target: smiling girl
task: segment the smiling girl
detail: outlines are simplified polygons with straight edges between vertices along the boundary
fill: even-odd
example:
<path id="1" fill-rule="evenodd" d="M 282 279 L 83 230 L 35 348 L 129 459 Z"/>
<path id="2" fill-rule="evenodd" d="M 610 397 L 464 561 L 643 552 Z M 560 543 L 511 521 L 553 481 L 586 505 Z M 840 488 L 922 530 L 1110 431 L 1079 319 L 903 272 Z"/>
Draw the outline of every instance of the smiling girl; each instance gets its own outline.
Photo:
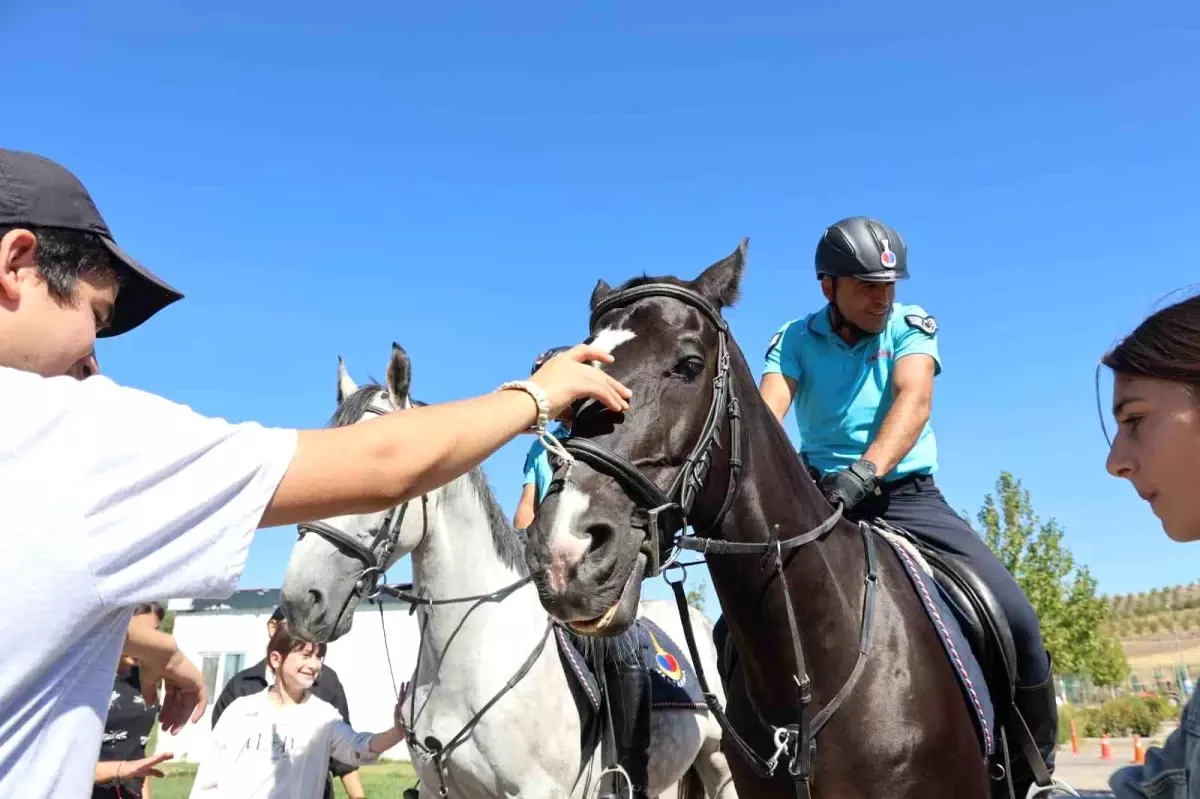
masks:
<path id="1" fill-rule="evenodd" d="M 401 742 L 406 737 L 400 713 L 407 685 L 403 687 L 394 710 L 394 726 L 388 731 L 376 734 L 357 732 L 342 720 L 336 708 L 309 692 L 322 666 L 326 645 L 292 638 L 285 622 L 280 622 L 268 645 L 267 664 L 274 681 L 268 690 L 238 698 L 228 706 L 213 731 L 213 750 L 199 768 L 190 796 L 229 799 L 266 799 L 276 797 L 319 799 L 323 794 L 329 757 L 355 766 L 375 761 L 378 755 Z"/>
<path id="2" fill-rule="evenodd" d="M 1167 537 L 1180 542 L 1200 541 L 1200 295 L 1164 308 L 1148 318 L 1102 360 L 1114 372 L 1113 413 L 1119 427 L 1106 462 L 1109 473 L 1128 480 L 1161 521 Z M 1183 711 L 1179 728 L 1169 736 L 1163 747 L 1147 749 L 1144 765 L 1123 768 L 1110 777 L 1110 786 L 1119 799 L 1170 797 L 1176 799 L 1200 797 L 1200 777 L 1190 781 L 1191 774 L 1200 773 L 1200 707 L 1194 694 Z"/>

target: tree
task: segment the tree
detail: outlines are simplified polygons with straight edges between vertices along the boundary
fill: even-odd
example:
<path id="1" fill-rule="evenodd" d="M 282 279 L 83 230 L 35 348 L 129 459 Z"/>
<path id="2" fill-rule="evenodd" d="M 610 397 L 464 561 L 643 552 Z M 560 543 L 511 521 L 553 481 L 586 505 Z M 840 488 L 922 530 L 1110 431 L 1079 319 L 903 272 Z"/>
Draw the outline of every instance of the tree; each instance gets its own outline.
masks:
<path id="1" fill-rule="evenodd" d="M 704 590 L 706 587 L 706 582 L 702 580 L 697 586 L 687 590 L 685 594 L 688 604 L 703 613 L 705 604 Z"/>
<path id="2" fill-rule="evenodd" d="M 169 634 L 173 633 L 173 629 L 175 620 L 176 612 L 172 610 L 165 610 L 164 617 L 159 629 L 165 633 Z"/>
<path id="3" fill-rule="evenodd" d="M 1109 604 L 1096 594 L 1096 582 L 1085 565 L 1077 565 L 1071 553 L 1063 544 L 1063 529 L 1052 519 L 1043 523 L 1034 513 L 1030 494 L 1010 472 L 1002 472 L 996 484 L 995 494 L 986 496 L 977 518 L 982 528 L 981 536 L 1022 587 L 1038 616 L 1045 644 L 1054 659 L 1055 671 L 1061 674 L 1087 675 L 1094 679 L 1102 637 L 1101 628 L 1111 612 Z"/>
<path id="4" fill-rule="evenodd" d="M 1130 671 L 1125 655 L 1119 643 L 1113 636 L 1103 635 L 1098 639 L 1096 648 L 1092 655 L 1091 678 L 1094 684 L 1101 687 L 1115 687 L 1123 684 L 1129 675 Z"/>

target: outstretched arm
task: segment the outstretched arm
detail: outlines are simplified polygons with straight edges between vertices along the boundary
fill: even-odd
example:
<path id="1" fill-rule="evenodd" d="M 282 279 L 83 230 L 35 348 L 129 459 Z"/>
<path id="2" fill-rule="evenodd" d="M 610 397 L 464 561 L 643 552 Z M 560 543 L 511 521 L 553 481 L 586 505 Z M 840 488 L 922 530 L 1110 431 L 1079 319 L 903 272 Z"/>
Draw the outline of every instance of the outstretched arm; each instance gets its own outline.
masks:
<path id="1" fill-rule="evenodd" d="M 923 428 L 930 418 L 935 370 L 935 361 L 930 355 L 914 354 L 902 358 L 896 362 L 892 376 L 894 400 L 877 433 L 862 458 L 874 464 L 880 478 L 892 471 L 914 446 Z"/>
<path id="2" fill-rule="evenodd" d="M 261 521 L 262 527 L 300 523 L 311 519 L 379 511 L 441 486 L 469 471 L 532 424 L 536 417 L 536 405 L 526 393 L 518 391 L 502 391 L 468 400 L 409 409 L 358 424 L 341 427 L 300 432 L 294 456 Z M 585 364 L 590 361 L 613 363 L 610 353 L 588 345 L 579 345 L 549 361 L 529 379 L 546 392 L 551 419 L 563 412 L 573 402 L 584 397 L 596 399 L 616 412 L 628 409 L 629 390 L 599 369 Z"/>

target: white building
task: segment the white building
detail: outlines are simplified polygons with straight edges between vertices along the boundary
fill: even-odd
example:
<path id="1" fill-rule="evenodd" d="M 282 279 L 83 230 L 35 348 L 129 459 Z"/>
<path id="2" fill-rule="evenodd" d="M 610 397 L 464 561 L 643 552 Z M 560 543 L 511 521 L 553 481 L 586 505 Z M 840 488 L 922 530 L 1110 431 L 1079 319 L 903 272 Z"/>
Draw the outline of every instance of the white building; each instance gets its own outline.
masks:
<path id="1" fill-rule="evenodd" d="M 211 729 L 211 707 L 228 681 L 240 671 L 264 659 L 268 640 L 265 625 L 279 602 L 279 589 L 241 589 L 225 600 L 170 600 L 168 609 L 176 612 L 173 633 L 181 652 L 205 674 L 210 701 L 203 718 L 195 724 L 187 724 L 178 735 L 159 733 L 158 749 L 173 752 L 177 761 L 198 761 L 205 753 Z M 382 630 L 385 629 L 397 686 L 409 678 L 415 667 L 419 636 L 418 617 L 409 613 L 409 605 L 385 598 L 381 622 L 379 606 L 361 602 L 349 633 L 329 645 L 324 665 L 334 668 L 345 691 L 352 725 L 359 731 L 379 732 L 391 728 L 395 697 Z M 382 755 L 387 759 L 409 759 L 407 745 L 403 743 Z"/>

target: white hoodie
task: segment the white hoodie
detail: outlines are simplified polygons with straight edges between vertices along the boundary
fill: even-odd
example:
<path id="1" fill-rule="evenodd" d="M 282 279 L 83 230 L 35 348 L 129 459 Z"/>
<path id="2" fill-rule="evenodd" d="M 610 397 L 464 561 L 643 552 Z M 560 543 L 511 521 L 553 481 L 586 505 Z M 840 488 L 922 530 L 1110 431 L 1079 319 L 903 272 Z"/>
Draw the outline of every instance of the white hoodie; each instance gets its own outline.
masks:
<path id="1" fill-rule="evenodd" d="M 283 706 L 271 702 L 269 690 L 237 698 L 224 711 L 212 733 L 212 749 L 199 767 L 190 796 L 194 799 L 217 797 L 224 799 L 318 799 L 323 796 L 329 757 L 350 765 L 359 765 L 376 761 L 379 757 L 368 749 L 375 734 L 354 732 L 332 705 L 310 694 L 299 704 Z"/>

